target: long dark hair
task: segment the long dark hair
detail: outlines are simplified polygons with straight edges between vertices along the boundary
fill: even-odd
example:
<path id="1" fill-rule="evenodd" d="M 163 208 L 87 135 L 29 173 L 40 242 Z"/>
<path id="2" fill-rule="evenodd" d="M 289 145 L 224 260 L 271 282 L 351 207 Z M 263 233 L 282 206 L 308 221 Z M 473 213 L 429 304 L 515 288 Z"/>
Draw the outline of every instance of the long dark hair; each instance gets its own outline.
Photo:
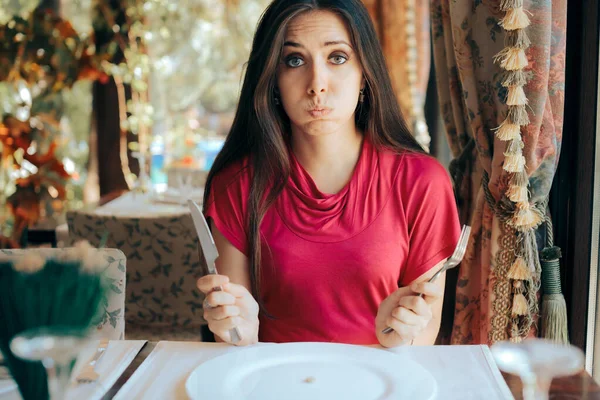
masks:
<path id="1" fill-rule="evenodd" d="M 248 205 L 247 232 L 252 293 L 260 306 L 262 312 L 266 312 L 260 295 L 261 253 L 260 224 L 266 212 L 284 188 L 290 174 L 287 144 L 290 134 L 290 122 L 282 107 L 275 104 L 275 96 L 278 65 L 281 57 L 287 25 L 295 17 L 302 13 L 317 10 L 327 10 L 341 16 L 345 21 L 362 67 L 366 84 L 364 101 L 357 107 L 355 115 L 356 127 L 364 133 L 376 148 L 386 148 L 398 153 L 407 151 L 422 152 L 421 148 L 410 132 L 400 112 L 379 42 L 368 12 L 360 0 L 274 0 L 262 15 L 254 39 L 233 124 L 222 149 L 216 158 L 207 178 L 203 204 L 207 204 L 213 178 L 228 165 L 245 157 L 249 157 L 253 174 Z"/>

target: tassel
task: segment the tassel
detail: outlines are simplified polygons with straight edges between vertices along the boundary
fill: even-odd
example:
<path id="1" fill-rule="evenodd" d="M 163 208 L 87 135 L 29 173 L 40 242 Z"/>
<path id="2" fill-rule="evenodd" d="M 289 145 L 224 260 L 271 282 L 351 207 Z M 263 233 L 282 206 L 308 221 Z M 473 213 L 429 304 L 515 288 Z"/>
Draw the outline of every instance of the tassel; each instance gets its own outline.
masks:
<path id="1" fill-rule="evenodd" d="M 513 174 L 510 179 L 509 184 L 511 186 L 523 187 L 527 187 L 529 183 L 529 180 L 526 172 L 525 171 L 521 171 L 521 172 Z"/>
<path id="2" fill-rule="evenodd" d="M 510 330 L 511 331 L 510 336 L 510 341 L 514 343 L 519 343 L 523 340 L 520 336 L 518 322 L 518 318 L 516 318 L 511 321 L 511 325 Z"/>
<path id="3" fill-rule="evenodd" d="M 522 155 L 522 151 L 524 146 L 523 140 L 522 142 L 520 135 L 510 142 L 506 149 L 504 153 L 505 156 L 513 156 Z"/>
<path id="4" fill-rule="evenodd" d="M 511 201 L 516 203 L 523 202 L 527 202 L 528 200 L 528 188 L 525 186 L 509 186 L 509 188 L 507 191 L 506 195 Z"/>
<path id="5" fill-rule="evenodd" d="M 512 48 L 508 47 L 505 47 L 493 57 L 493 62 L 496 63 L 500 62 L 501 61 L 507 57 Z"/>
<path id="6" fill-rule="evenodd" d="M 545 247 L 540 253 L 541 261 L 548 263 L 552 263 L 552 266 L 559 267 L 558 261 L 562 257 L 562 253 L 560 248 L 556 246 L 551 246 L 549 247 Z M 560 275 L 552 276 L 553 280 L 558 279 L 556 283 L 560 284 Z M 547 288 L 554 290 L 556 286 L 552 286 Z"/>
<path id="7" fill-rule="evenodd" d="M 515 343 L 521 343 L 522 341 L 521 337 L 517 336 L 513 336 L 510 338 L 510 342 Z"/>
<path id="8" fill-rule="evenodd" d="M 524 105 L 528 104 L 528 100 L 526 96 L 522 86 L 510 86 L 509 88 L 507 100 L 506 104 L 510 106 L 515 106 Z"/>
<path id="9" fill-rule="evenodd" d="M 526 49 L 531 45 L 531 41 L 525 30 L 521 29 L 516 29 L 518 30 L 506 31 L 505 46 L 510 47 L 522 49 Z"/>
<path id="10" fill-rule="evenodd" d="M 509 106 L 508 109 L 507 119 L 512 123 L 518 125 L 528 125 L 530 121 L 527 111 L 525 106 Z"/>
<path id="11" fill-rule="evenodd" d="M 501 83 L 503 87 L 519 86 L 523 86 L 527 84 L 528 79 L 526 73 L 522 70 L 516 70 L 514 71 L 504 71 L 503 79 Z"/>
<path id="12" fill-rule="evenodd" d="M 499 25 L 508 31 L 527 28 L 530 24 L 530 21 L 522 6 L 520 7 L 512 8 L 507 10 L 505 16 L 499 21 Z"/>
<path id="13" fill-rule="evenodd" d="M 496 130 L 496 134 L 497 138 L 503 141 L 513 140 L 520 136 L 520 126 L 515 124 L 510 123 L 505 120 Z"/>
<path id="14" fill-rule="evenodd" d="M 529 229 L 537 227 L 540 223 L 542 219 L 540 215 L 529 207 L 529 202 L 524 202 L 522 203 L 517 203 L 517 210 L 512 220 L 513 226 L 525 229 Z"/>
<path id="15" fill-rule="evenodd" d="M 530 206 L 529 202 L 521 202 L 516 204 L 516 211 L 529 210 L 530 210 Z"/>
<path id="16" fill-rule="evenodd" d="M 525 157 L 521 155 L 506 155 L 503 167 L 504 171 L 515 173 L 524 171 L 525 163 Z"/>
<path id="17" fill-rule="evenodd" d="M 514 315 L 527 315 L 529 308 L 528 304 L 526 299 L 522 293 L 516 293 L 513 298 L 512 313 Z"/>
<path id="18" fill-rule="evenodd" d="M 561 257 L 561 251 L 559 247 L 550 245 L 540 252 L 540 257 L 542 269 L 542 290 L 543 294 L 541 308 L 541 333 L 544 338 L 560 343 L 565 344 L 569 344 L 567 324 L 567 312 L 565 300 L 561 290 L 559 257 Z M 547 229 L 552 229 L 551 224 L 547 224 Z"/>
<path id="19" fill-rule="evenodd" d="M 507 275 L 508 278 L 519 281 L 522 280 L 528 280 L 531 276 L 530 271 L 525 261 L 522 257 L 517 257 L 510 269 Z M 522 282 L 515 282 L 515 287 L 520 288 Z"/>
<path id="20" fill-rule="evenodd" d="M 524 50 L 517 48 L 509 48 L 507 47 L 498 53 L 494 58 L 494 62 L 500 61 L 500 65 L 503 69 L 508 70 L 519 70 L 525 68 L 528 64 L 528 60 Z"/>
<path id="21" fill-rule="evenodd" d="M 563 344 L 568 344 L 569 342 L 567 326 L 567 312 L 565 299 L 563 294 L 554 294 L 552 295 L 543 295 L 542 301 L 541 320 L 541 335 L 545 338 Z"/>
<path id="22" fill-rule="evenodd" d="M 523 7 L 523 0 L 501 0 L 500 6 L 500 10 L 505 11 L 509 11 L 507 10 L 517 8 L 519 7 Z"/>

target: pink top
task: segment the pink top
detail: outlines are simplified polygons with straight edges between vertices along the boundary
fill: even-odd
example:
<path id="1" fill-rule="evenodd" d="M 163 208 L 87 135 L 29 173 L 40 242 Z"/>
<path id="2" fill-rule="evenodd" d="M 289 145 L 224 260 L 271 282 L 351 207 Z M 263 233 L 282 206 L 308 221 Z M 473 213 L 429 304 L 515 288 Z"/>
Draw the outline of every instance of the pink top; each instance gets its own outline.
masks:
<path id="1" fill-rule="evenodd" d="M 360 344 L 377 344 L 374 322 L 380 303 L 400 285 L 406 286 L 452 253 L 460 235 L 460 226 L 450 179 L 446 171 L 437 160 L 427 155 L 406 153 L 398 155 L 386 150 L 378 151 L 368 140 L 364 140 L 362 152 L 350 182 L 338 194 L 327 194 L 320 192 L 311 178 L 290 151 L 292 172 L 288 183 L 274 204 L 267 212 L 261 226 L 262 242 L 262 296 L 267 310 L 275 319 L 260 316 L 259 340 L 265 342 L 315 341 Z M 252 180 L 248 159 L 229 166 L 214 178 L 205 216 L 212 218 L 217 228 L 235 247 L 248 256 L 247 231 L 247 201 Z"/>

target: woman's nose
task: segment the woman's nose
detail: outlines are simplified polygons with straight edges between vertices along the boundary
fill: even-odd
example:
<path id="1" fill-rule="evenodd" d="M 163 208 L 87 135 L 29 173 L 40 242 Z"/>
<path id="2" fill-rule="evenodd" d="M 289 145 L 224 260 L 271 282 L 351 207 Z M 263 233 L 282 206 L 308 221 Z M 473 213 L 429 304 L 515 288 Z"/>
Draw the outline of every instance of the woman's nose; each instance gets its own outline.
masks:
<path id="1" fill-rule="evenodd" d="M 327 68 L 319 63 L 315 63 L 311 70 L 311 78 L 307 89 L 307 93 L 312 96 L 318 95 L 327 91 L 327 83 L 328 79 L 327 77 L 328 73 Z"/>

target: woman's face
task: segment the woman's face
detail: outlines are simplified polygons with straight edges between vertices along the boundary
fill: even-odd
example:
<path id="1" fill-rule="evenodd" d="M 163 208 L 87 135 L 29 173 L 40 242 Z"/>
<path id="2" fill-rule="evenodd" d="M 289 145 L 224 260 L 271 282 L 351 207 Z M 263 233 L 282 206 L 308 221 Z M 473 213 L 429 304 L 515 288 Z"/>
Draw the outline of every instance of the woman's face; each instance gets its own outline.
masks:
<path id="1" fill-rule="evenodd" d="M 355 127 L 354 116 L 361 88 L 364 84 L 362 70 L 358 57 L 352 46 L 350 36 L 343 19 L 334 13 L 323 11 L 316 11 L 302 14 L 290 21 L 285 37 L 284 46 L 278 70 L 278 86 L 281 103 L 291 122 L 293 132 L 300 130 L 309 135 L 324 135 L 346 129 L 354 131 Z"/>

